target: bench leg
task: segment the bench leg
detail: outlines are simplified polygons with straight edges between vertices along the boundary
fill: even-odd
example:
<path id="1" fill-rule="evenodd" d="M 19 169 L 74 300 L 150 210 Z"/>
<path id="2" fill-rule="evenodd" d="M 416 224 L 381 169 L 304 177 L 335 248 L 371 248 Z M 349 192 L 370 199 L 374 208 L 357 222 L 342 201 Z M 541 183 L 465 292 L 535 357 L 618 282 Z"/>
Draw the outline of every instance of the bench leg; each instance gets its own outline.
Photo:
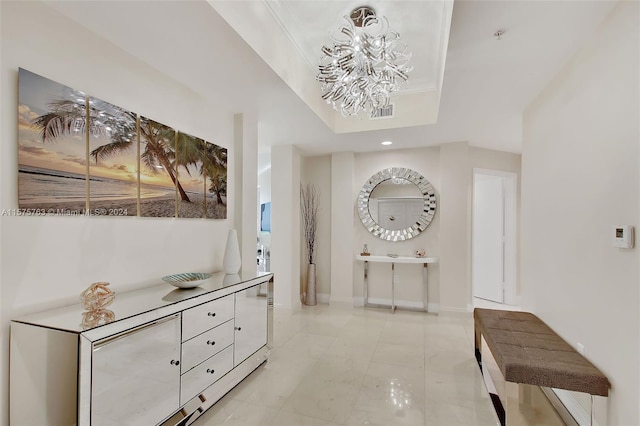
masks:
<path id="1" fill-rule="evenodd" d="M 482 373 L 482 363 L 481 344 L 481 340 L 482 338 L 481 333 L 478 328 L 474 326 L 474 349 L 475 357 L 480 368 L 480 369 Z"/>

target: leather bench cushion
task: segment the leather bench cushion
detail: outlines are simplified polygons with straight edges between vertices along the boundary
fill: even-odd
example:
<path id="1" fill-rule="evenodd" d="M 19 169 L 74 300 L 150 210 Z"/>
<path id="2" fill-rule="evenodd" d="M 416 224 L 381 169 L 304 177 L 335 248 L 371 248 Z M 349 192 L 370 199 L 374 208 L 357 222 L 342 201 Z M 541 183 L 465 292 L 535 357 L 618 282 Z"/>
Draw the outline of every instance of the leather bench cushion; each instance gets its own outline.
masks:
<path id="1" fill-rule="evenodd" d="M 610 384 L 607 378 L 590 362 L 580 354 L 541 320 L 536 316 L 528 312 L 507 311 L 476 308 L 474 312 L 475 327 L 483 336 L 506 381 L 577 391 L 607 397 Z"/>

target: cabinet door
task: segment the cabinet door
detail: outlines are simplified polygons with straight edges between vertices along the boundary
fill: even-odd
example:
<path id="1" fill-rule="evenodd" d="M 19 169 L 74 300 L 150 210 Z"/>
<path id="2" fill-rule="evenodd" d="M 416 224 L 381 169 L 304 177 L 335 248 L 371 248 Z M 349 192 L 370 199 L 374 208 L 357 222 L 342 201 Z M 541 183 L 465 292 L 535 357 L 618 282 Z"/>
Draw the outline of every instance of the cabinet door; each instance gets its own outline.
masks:
<path id="1" fill-rule="evenodd" d="M 156 425 L 179 409 L 180 374 L 180 315 L 177 314 L 94 343 L 92 358 L 92 366 L 91 425 Z"/>
<path id="2" fill-rule="evenodd" d="M 240 292 L 235 293 L 235 325 L 234 358 L 234 368 L 267 343 L 267 297 L 264 295 L 260 295 L 259 289 L 260 285 L 256 285 Z"/>

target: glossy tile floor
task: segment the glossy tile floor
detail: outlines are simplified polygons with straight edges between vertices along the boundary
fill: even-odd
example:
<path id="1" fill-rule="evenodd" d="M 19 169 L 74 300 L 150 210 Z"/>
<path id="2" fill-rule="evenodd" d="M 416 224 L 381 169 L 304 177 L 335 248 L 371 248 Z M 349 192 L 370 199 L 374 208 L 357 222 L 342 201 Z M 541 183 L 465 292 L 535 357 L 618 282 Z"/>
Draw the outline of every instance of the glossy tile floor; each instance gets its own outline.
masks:
<path id="1" fill-rule="evenodd" d="M 371 308 L 338 308 L 319 305 L 314 307 L 304 307 L 299 313 L 276 309 L 274 313 L 274 348 L 267 363 L 260 367 L 196 421 L 197 426 L 231 425 L 238 426 L 263 426 L 400 425 L 443 426 L 466 425 L 494 425 L 498 423 L 473 354 L 473 323 L 471 314 L 442 313 L 437 315 L 397 310 L 393 315 L 387 310 Z"/>

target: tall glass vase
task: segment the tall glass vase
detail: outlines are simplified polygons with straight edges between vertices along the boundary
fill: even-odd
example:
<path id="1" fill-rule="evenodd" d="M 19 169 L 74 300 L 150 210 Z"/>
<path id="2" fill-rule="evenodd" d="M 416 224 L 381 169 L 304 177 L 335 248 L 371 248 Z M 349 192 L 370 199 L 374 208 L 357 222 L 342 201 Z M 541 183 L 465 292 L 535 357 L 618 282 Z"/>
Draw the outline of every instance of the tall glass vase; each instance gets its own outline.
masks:
<path id="1" fill-rule="evenodd" d="M 316 293 L 316 264 L 308 264 L 307 275 L 307 288 L 305 301 L 305 305 L 311 306 L 315 306 L 317 304 Z"/>

